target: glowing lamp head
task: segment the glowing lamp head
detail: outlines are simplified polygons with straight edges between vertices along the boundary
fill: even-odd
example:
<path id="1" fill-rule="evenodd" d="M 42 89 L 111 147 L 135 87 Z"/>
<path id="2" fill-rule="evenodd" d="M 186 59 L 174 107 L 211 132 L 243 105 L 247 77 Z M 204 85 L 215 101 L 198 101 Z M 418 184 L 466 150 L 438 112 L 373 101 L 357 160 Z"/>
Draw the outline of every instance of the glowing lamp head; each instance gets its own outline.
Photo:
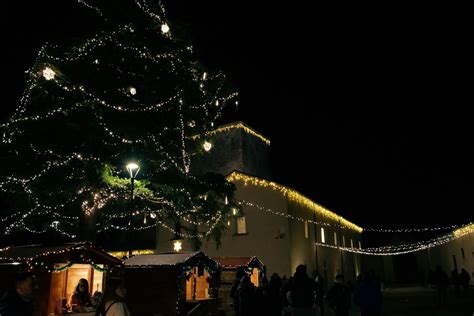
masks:
<path id="1" fill-rule="evenodd" d="M 49 67 L 47 67 L 43 70 L 42 74 L 45 79 L 49 81 L 50 80 L 54 79 L 55 75 L 55 72 Z"/>
<path id="2" fill-rule="evenodd" d="M 134 87 L 130 87 L 129 89 L 129 93 L 132 95 L 136 95 L 137 92 L 135 88 Z"/>
<path id="3" fill-rule="evenodd" d="M 132 178 L 135 178 L 137 175 L 140 169 L 138 165 L 135 163 L 130 163 L 128 164 L 127 164 L 126 168 L 130 174 L 131 179 Z"/>
<path id="4" fill-rule="evenodd" d="M 211 143 L 206 141 L 205 143 L 204 141 L 203 147 L 205 151 L 210 151 L 212 147 L 212 144 Z"/>
<path id="5" fill-rule="evenodd" d="M 166 34 L 167 33 L 168 33 L 170 29 L 168 25 L 167 24 L 163 24 L 162 23 L 161 28 L 162 33 Z"/>

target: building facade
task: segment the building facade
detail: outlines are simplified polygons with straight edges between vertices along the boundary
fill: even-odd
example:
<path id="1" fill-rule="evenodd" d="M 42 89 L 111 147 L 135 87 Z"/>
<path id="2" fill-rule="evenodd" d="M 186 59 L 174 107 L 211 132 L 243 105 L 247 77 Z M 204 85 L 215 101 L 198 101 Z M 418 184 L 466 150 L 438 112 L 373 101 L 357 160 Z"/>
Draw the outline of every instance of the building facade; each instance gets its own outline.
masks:
<path id="1" fill-rule="evenodd" d="M 270 275 L 275 272 L 282 276 L 291 276 L 299 264 L 305 264 L 309 273 L 317 270 L 330 285 L 336 274 L 341 273 L 348 279 L 354 279 L 361 269 L 359 255 L 343 251 L 339 247 L 361 248 L 361 228 L 333 212 L 329 211 L 293 189 L 271 181 L 270 146 L 269 140 L 242 122 L 221 126 L 209 135 L 209 142 L 213 145 L 208 155 L 202 160 L 193 162 L 193 173 L 212 172 L 224 174 L 236 187 L 236 197 L 242 207 L 242 212 L 236 213 L 227 223 L 228 228 L 221 240 L 222 244 L 218 249 L 214 242 L 203 240 L 202 251 L 213 257 L 231 257 L 256 256 L 264 262 Z M 157 229 L 157 251 L 168 251 L 172 249 L 170 241 L 174 233 L 162 228 Z M 191 249 L 193 243 L 189 240 L 184 240 L 183 249 Z"/>

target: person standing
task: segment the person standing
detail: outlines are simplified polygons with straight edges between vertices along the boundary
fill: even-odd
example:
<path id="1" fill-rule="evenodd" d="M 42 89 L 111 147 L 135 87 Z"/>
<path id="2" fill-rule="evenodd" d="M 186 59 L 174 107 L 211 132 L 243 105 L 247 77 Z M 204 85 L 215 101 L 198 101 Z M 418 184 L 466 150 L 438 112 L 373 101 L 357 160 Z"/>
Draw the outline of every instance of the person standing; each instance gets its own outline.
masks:
<path id="1" fill-rule="evenodd" d="M 14 287 L 5 293 L 0 300 L 0 316 L 32 316 L 34 311 L 33 300 L 37 284 L 34 274 L 27 272 L 15 274 Z"/>
<path id="2" fill-rule="evenodd" d="M 125 300 L 127 292 L 124 283 L 122 279 L 118 278 L 112 278 L 107 280 L 104 295 L 98 307 L 96 312 L 96 316 L 130 316 L 130 314 L 124 300 Z"/>
<path id="3" fill-rule="evenodd" d="M 339 274 L 335 277 L 335 282 L 332 287 L 328 290 L 327 299 L 329 305 L 335 312 L 335 316 L 348 316 L 351 305 L 351 291 L 345 282 L 343 276 Z"/>

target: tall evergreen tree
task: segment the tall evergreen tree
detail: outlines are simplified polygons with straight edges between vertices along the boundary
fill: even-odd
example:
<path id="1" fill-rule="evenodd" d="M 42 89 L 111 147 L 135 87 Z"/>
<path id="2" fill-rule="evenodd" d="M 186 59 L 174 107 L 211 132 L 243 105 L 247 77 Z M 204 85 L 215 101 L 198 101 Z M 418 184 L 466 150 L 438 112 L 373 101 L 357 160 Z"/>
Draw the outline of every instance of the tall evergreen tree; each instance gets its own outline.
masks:
<path id="1" fill-rule="evenodd" d="M 233 207 L 238 207 L 233 197 L 235 188 L 220 175 L 210 174 L 199 176 L 190 173 L 193 155 L 205 155 L 209 149 L 205 136 L 227 103 L 234 102 L 236 96 L 222 74 L 210 74 L 195 58 L 191 45 L 179 35 L 179 27 L 174 28 L 160 3 L 144 0 L 104 1 L 78 1 L 101 18 L 100 30 L 93 36 L 71 45 L 45 45 L 39 52 L 36 60 L 28 73 L 27 86 L 16 111 L 2 126 L 2 169 L 0 188 L 7 205 L 0 220 L 2 231 L 6 235 L 25 230 L 34 233 L 58 232 L 70 238 L 94 238 L 94 233 L 114 229 L 128 230 L 130 205 L 130 177 L 124 165 L 133 161 L 141 167 L 134 184 L 134 201 L 132 227 L 142 229 L 158 224 L 169 228 L 180 227 L 183 237 L 208 237 L 218 241 Z"/>

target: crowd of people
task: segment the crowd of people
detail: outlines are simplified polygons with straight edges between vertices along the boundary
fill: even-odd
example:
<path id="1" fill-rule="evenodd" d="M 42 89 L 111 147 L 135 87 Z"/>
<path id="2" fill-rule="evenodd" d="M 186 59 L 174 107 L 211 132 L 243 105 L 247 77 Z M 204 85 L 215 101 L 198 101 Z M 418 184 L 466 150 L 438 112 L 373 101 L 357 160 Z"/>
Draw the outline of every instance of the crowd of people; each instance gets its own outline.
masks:
<path id="1" fill-rule="evenodd" d="M 266 277 L 261 278 L 260 287 L 255 287 L 247 273 L 243 270 L 238 270 L 229 295 L 233 298 L 235 315 L 240 316 L 265 315 L 274 316 L 288 316 L 325 315 L 325 306 L 330 308 L 336 316 L 348 316 L 352 307 L 360 310 L 361 316 L 372 316 L 381 315 L 383 298 L 383 288 L 380 280 L 373 271 L 366 272 L 358 277 L 355 284 L 350 281 L 346 281 L 341 274 L 336 275 L 334 282 L 326 291 L 326 285 L 321 275 L 317 273 L 309 276 L 304 265 L 299 265 L 293 275 L 288 279 L 284 275 L 282 279 L 277 273 L 273 273 L 269 281 Z M 126 291 L 123 279 L 113 277 L 107 279 L 104 294 L 99 297 L 95 296 L 91 297 L 89 291 L 89 285 L 86 279 L 80 279 L 70 300 L 70 304 L 73 312 L 82 312 L 95 310 L 96 316 L 129 316 L 129 312 L 125 303 Z M 13 286 L 0 297 L 0 316 L 32 316 L 34 310 L 33 299 L 38 288 L 36 279 L 34 274 L 26 272 L 16 274 Z M 455 290 L 455 295 L 459 297 L 468 295 L 470 280 L 469 273 L 463 268 L 459 274 L 456 268 L 451 273 L 451 277 L 442 270 L 441 266 L 437 266 L 436 271 L 429 271 L 428 280 L 432 287 L 437 288 L 438 302 L 441 306 L 446 300 L 446 290 L 452 284 Z"/>
<path id="2" fill-rule="evenodd" d="M 380 315 L 382 308 L 382 290 L 380 282 L 373 272 L 365 273 L 358 278 L 357 284 L 344 280 L 343 275 L 337 275 L 332 286 L 326 292 L 324 280 L 320 274 L 314 273 L 310 278 L 304 265 L 299 265 L 293 276 L 288 279 L 284 275 L 282 279 L 278 274 L 274 273 L 269 281 L 264 277 L 261 282 L 261 286 L 256 287 L 251 283 L 248 275 L 243 271 L 238 271 L 230 293 L 234 301 L 235 316 L 266 315 L 276 316 L 289 315 L 301 316 L 310 315 L 314 316 L 316 312 L 321 315 L 325 314 L 325 304 L 338 316 L 348 315 L 353 304 L 358 306 L 362 315 Z"/>

